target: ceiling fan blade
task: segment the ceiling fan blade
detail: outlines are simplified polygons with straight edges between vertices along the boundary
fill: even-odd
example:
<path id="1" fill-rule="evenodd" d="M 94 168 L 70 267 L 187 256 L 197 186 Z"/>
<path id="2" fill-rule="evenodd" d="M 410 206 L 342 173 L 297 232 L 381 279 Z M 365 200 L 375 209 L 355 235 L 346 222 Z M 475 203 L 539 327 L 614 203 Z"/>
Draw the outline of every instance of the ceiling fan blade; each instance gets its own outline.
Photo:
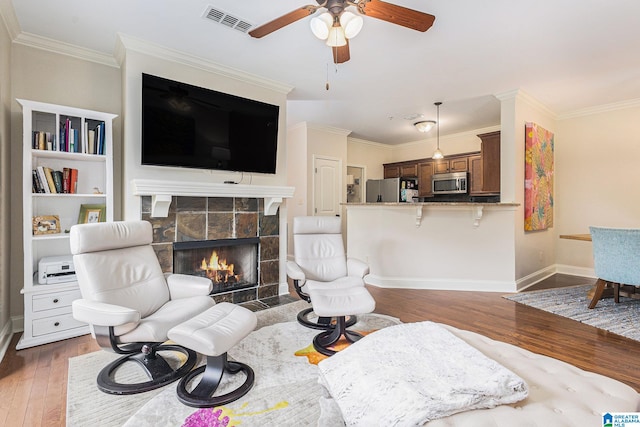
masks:
<path id="1" fill-rule="evenodd" d="M 423 32 L 427 31 L 433 24 L 435 20 L 435 16 L 411 9 L 385 2 L 381 0 L 360 0 L 357 4 L 357 8 L 360 13 L 370 17 L 376 18 L 412 29 Z"/>
<path id="2" fill-rule="evenodd" d="M 296 21 L 313 14 L 320 6 L 307 5 L 286 14 L 250 31 L 249 30 L 249 35 L 255 38 L 260 38 Z"/>
<path id="3" fill-rule="evenodd" d="M 333 47 L 331 48 L 333 55 L 335 65 L 336 64 L 344 63 L 345 62 L 349 61 L 350 57 L 350 53 L 348 41 L 347 39 L 347 44 L 343 46 L 337 47 Z"/>

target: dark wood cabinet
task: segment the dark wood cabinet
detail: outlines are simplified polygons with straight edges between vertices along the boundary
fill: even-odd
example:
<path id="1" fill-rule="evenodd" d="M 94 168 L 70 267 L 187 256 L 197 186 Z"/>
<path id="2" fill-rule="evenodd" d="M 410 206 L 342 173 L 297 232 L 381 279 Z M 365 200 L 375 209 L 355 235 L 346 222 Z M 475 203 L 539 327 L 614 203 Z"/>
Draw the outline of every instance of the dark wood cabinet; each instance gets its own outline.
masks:
<path id="1" fill-rule="evenodd" d="M 435 162 L 428 161 L 426 162 L 420 163 L 417 165 L 418 173 L 418 189 L 419 197 L 429 197 L 433 196 L 432 189 L 432 176 L 434 173 L 434 166 Z"/>
<path id="2" fill-rule="evenodd" d="M 399 166 L 389 165 L 384 165 L 384 178 L 395 178 L 400 177 L 400 168 Z"/>
<path id="3" fill-rule="evenodd" d="M 481 140 L 482 172 L 482 192 L 486 194 L 500 194 L 500 170 L 501 166 L 500 161 L 500 131 L 487 133 L 478 135 Z"/>
<path id="4" fill-rule="evenodd" d="M 482 155 L 476 155 L 474 156 L 470 156 L 468 160 L 469 164 L 469 176 L 470 182 L 469 191 L 470 195 L 483 194 L 483 180 Z"/>
<path id="5" fill-rule="evenodd" d="M 452 155 L 439 160 L 433 160 L 428 158 L 384 164 L 384 178 L 395 178 L 399 177 L 408 178 L 418 177 L 419 197 L 432 197 L 431 182 L 433 174 L 455 172 L 469 172 L 469 195 L 500 195 L 500 131 L 477 135 L 481 140 L 481 153 L 475 152 Z"/>
<path id="6" fill-rule="evenodd" d="M 399 177 L 406 178 L 414 178 L 418 177 L 418 161 L 416 160 L 414 161 L 409 161 L 393 163 L 385 164 L 383 165 L 384 169 L 384 178 L 395 178 Z"/>
<path id="7" fill-rule="evenodd" d="M 434 173 L 464 172 L 468 171 L 468 160 L 469 154 L 464 154 L 466 155 L 452 157 L 434 161 Z"/>

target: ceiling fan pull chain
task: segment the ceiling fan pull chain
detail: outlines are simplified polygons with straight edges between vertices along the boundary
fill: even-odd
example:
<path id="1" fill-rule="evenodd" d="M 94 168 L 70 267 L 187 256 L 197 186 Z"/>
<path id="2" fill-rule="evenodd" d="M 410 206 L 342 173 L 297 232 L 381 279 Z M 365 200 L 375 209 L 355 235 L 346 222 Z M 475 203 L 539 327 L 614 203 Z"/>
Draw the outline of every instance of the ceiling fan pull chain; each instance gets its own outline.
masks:
<path id="1" fill-rule="evenodd" d="M 330 89 L 329 80 L 329 71 L 328 69 L 329 65 L 327 62 L 326 66 L 326 70 L 327 76 L 326 81 L 326 85 L 325 87 L 327 91 Z"/>

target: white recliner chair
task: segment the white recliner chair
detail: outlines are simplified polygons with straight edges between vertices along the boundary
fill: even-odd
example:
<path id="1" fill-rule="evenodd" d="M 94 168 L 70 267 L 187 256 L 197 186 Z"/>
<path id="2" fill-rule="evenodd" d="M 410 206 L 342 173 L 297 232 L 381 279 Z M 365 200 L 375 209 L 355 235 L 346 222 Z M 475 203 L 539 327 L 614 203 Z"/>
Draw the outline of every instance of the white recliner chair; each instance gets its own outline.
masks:
<path id="1" fill-rule="evenodd" d="M 102 369 L 97 380 L 99 389 L 109 394 L 132 394 L 152 390 L 185 376 L 196 365 L 197 352 L 175 344 L 166 344 L 169 329 L 195 317 L 216 304 L 209 295 L 212 288 L 211 280 L 205 278 L 178 274 L 166 275 L 162 272 L 158 259 L 152 247 L 152 229 L 150 223 L 143 221 L 129 221 L 73 225 L 70 231 L 70 245 L 82 298 L 74 301 L 72 305 L 73 318 L 89 324 L 98 343 L 103 349 L 125 355 Z M 116 370 L 130 360 L 145 370 L 149 380 L 135 383 L 116 381 Z M 184 360 L 179 366 L 172 366 L 159 352 L 179 352 L 177 360 Z"/>
<path id="2" fill-rule="evenodd" d="M 311 290 L 324 290 L 341 289 L 353 287 L 364 287 L 364 277 L 369 271 L 368 264 L 356 259 L 347 259 L 341 232 L 341 217 L 315 216 L 293 217 L 293 239 L 294 261 L 287 261 L 287 274 L 292 280 L 297 293 L 300 297 L 308 302 L 312 302 L 309 294 Z M 327 316 L 317 316 L 311 307 L 299 312 L 297 318 L 299 323 L 310 328 L 324 330 L 332 328 L 337 323 Z M 357 320 L 355 316 L 347 316 L 346 327 L 353 325 Z"/>

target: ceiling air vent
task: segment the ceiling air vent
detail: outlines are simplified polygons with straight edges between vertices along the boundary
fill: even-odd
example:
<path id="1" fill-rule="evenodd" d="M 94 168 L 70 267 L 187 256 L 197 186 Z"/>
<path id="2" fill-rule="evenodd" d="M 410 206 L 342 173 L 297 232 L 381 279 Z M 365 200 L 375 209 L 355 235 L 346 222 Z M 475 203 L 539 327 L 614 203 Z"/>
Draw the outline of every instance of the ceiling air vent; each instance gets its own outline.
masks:
<path id="1" fill-rule="evenodd" d="M 212 6 L 208 6 L 203 16 L 206 19 L 208 19 L 233 29 L 235 29 L 244 33 L 247 33 L 252 26 L 253 25 L 243 20 L 225 12 Z"/>

